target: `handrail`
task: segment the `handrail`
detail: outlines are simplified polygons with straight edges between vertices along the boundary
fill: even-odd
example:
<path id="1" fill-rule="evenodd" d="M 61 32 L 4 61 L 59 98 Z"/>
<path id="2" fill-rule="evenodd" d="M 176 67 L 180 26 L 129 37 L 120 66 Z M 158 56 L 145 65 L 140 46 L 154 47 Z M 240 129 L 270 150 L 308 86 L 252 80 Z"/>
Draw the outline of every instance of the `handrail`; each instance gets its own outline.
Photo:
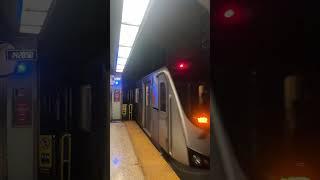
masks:
<path id="1" fill-rule="evenodd" d="M 169 124 L 168 128 L 169 126 L 169 147 L 168 151 L 169 149 L 169 154 L 172 155 L 172 116 L 171 118 L 172 114 L 172 97 L 170 93 L 169 96 L 169 109 L 168 107 L 169 111 L 169 116 L 168 114 L 169 118 L 168 116 L 169 121 L 168 126 Z"/>
<path id="2" fill-rule="evenodd" d="M 132 120 L 132 114 L 133 104 L 129 104 L 128 108 L 128 112 L 129 120 Z"/>
<path id="3" fill-rule="evenodd" d="M 60 161 L 60 174 L 61 180 L 64 180 L 64 165 L 67 164 L 68 166 L 68 173 L 67 180 L 70 180 L 71 178 L 71 134 L 65 134 L 61 137 L 60 146 L 61 150 Z M 66 160 L 64 155 L 65 149 L 65 140 L 67 140 L 68 146 L 68 150 L 67 148 L 68 154 Z"/>

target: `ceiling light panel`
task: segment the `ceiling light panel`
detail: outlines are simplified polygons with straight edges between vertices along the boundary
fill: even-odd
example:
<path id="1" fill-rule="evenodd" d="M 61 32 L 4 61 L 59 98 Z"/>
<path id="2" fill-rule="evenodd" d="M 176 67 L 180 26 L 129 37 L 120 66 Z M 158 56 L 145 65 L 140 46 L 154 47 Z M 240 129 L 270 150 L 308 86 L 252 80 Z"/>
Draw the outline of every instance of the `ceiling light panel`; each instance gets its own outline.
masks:
<path id="1" fill-rule="evenodd" d="M 28 10 L 39 11 L 48 11 L 50 7 L 53 0 L 23 0 L 23 10 L 27 10 L 28 12 Z"/>
<path id="2" fill-rule="evenodd" d="M 138 26 L 134 26 L 122 24 L 121 27 L 120 34 L 120 38 L 119 45 L 126 46 L 133 46 L 133 44 L 134 42 L 139 29 L 139 27 Z"/>
<path id="3" fill-rule="evenodd" d="M 43 12 L 36 12 L 24 11 L 22 15 L 20 24 L 23 25 L 41 26 L 43 25 L 47 15 L 47 13 Z"/>
<path id="4" fill-rule="evenodd" d="M 41 30 L 41 26 L 29 26 L 21 25 L 19 31 L 22 33 L 37 34 L 39 34 Z"/>
<path id="5" fill-rule="evenodd" d="M 150 0 L 124 0 L 123 3 L 122 19 L 122 23 L 124 23 L 134 25 L 140 25 L 142 21 L 147 8 Z"/>
<path id="6" fill-rule="evenodd" d="M 120 65 L 118 64 L 116 69 L 124 69 L 125 65 Z"/>
<path id="7" fill-rule="evenodd" d="M 131 47 L 129 47 L 119 46 L 118 55 L 118 57 L 123 58 L 128 58 L 130 54 L 131 50 Z"/>
<path id="8" fill-rule="evenodd" d="M 121 65 L 125 65 L 127 61 L 127 59 L 125 58 L 118 58 L 117 63 L 117 64 Z"/>

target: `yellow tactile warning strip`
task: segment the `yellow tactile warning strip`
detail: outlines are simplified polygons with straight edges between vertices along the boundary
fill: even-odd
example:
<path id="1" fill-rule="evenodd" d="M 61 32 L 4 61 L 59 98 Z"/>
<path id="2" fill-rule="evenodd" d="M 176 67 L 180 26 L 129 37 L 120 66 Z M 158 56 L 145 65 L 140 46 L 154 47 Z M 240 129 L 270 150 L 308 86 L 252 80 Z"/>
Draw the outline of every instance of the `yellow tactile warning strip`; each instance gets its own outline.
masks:
<path id="1" fill-rule="evenodd" d="M 137 156 L 146 180 L 178 180 L 179 178 L 166 161 L 161 155 L 159 151 L 153 145 L 145 134 L 137 124 L 135 121 L 125 121 L 126 126 L 135 151 L 136 155 Z"/>

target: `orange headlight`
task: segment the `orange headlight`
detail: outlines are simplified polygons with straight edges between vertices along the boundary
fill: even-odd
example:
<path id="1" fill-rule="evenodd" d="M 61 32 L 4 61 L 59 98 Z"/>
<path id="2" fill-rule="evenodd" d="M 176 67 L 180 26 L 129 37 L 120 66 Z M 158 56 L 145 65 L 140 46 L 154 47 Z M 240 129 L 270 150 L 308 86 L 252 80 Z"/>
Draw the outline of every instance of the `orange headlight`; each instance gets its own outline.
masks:
<path id="1" fill-rule="evenodd" d="M 207 117 L 201 116 L 202 117 L 197 117 L 197 122 L 201 124 L 208 124 L 209 122 Z"/>

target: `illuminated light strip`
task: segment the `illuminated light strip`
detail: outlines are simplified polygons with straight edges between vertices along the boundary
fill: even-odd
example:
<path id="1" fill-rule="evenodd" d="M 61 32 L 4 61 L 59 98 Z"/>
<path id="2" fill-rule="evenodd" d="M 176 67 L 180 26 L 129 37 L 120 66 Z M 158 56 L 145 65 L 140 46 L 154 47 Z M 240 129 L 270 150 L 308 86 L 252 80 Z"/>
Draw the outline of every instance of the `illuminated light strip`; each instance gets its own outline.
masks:
<path id="1" fill-rule="evenodd" d="M 127 61 L 127 58 L 118 58 L 117 63 L 117 65 L 125 65 Z"/>
<path id="2" fill-rule="evenodd" d="M 50 8 L 53 1 L 54 0 L 40 0 L 42 1 L 34 0 L 22 0 L 22 10 L 19 24 L 20 22 L 19 32 L 22 33 L 34 34 L 38 34 L 40 33 L 45 22 Z"/>
<path id="3" fill-rule="evenodd" d="M 123 72 L 123 69 L 116 69 L 116 72 L 120 72 L 119 73 Z"/>
<path id="4" fill-rule="evenodd" d="M 116 72 L 123 72 L 124 69 L 127 61 L 128 60 L 138 33 L 147 9 L 149 5 L 150 0 L 124 0 L 123 2 L 122 21 L 121 19 L 120 35 L 119 42 L 118 57 L 116 65 Z"/>
<path id="5" fill-rule="evenodd" d="M 134 25 L 138 25 L 137 26 L 141 25 L 141 24 L 150 0 L 124 0 L 123 3 L 122 22 L 123 23 Z"/>
<path id="6" fill-rule="evenodd" d="M 134 42 L 139 29 L 139 27 L 137 26 L 133 26 L 122 24 L 121 25 L 120 36 L 119 45 L 122 46 L 132 47 Z"/>

